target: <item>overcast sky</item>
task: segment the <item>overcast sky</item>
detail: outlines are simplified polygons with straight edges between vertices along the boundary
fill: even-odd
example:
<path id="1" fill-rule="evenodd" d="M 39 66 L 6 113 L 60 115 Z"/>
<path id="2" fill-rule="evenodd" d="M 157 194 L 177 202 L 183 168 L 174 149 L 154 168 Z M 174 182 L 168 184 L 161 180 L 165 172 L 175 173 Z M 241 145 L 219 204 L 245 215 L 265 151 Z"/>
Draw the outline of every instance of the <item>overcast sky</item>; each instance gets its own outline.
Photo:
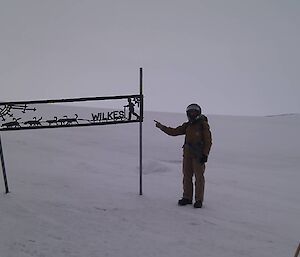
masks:
<path id="1" fill-rule="evenodd" d="M 139 89 L 139 67 L 144 67 L 144 89 L 146 110 L 177 112 L 184 112 L 187 104 L 194 102 L 199 103 L 206 114 L 253 115 L 264 115 L 286 113 L 300 113 L 300 32 L 300 0 L 294 0 L 53 0 L 0 0 L 0 100 L 29 100 L 55 98 L 136 94 Z"/>

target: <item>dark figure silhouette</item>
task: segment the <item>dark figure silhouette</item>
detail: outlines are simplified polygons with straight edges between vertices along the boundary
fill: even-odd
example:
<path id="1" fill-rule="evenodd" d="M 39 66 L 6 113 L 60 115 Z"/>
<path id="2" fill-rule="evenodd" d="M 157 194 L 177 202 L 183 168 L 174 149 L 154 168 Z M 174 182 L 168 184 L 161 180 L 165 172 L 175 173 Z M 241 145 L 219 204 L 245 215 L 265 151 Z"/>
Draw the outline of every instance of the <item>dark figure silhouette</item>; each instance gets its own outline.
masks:
<path id="1" fill-rule="evenodd" d="M 129 115 L 128 119 L 131 120 L 132 116 L 133 115 L 137 117 L 137 121 L 139 119 L 139 115 L 136 113 L 135 112 L 134 108 L 135 104 L 133 102 L 132 104 L 131 98 L 128 98 L 128 105 L 124 106 L 129 108 Z"/>

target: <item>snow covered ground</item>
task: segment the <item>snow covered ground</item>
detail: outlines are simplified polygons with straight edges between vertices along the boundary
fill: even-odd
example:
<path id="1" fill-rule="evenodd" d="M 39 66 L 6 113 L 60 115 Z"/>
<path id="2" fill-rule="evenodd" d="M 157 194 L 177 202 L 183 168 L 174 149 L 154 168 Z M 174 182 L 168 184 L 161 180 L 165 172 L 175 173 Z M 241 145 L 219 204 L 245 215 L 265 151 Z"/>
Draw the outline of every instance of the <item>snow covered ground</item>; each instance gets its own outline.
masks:
<path id="1" fill-rule="evenodd" d="M 281 115 L 269 117 L 208 116 L 213 134 L 213 145 L 206 172 L 206 186 L 204 208 L 195 210 L 192 206 L 179 207 L 176 202 L 181 196 L 181 165 L 183 137 L 169 137 L 154 127 L 153 118 L 167 125 L 175 126 L 185 121 L 184 114 L 156 113 L 146 113 L 144 124 L 143 196 L 139 196 L 138 124 L 128 124 L 82 128 L 38 130 L 1 133 L 9 185 L 11 192 L 5 196 L 2 175 L 0 181 L 1 192 L 0 197 L 0 257 L 131 257 L 135 256 L 152 257 L 200 257 L 281 257 L 293 256 L 300 239 L 300 136 L 300 115 Z"/>

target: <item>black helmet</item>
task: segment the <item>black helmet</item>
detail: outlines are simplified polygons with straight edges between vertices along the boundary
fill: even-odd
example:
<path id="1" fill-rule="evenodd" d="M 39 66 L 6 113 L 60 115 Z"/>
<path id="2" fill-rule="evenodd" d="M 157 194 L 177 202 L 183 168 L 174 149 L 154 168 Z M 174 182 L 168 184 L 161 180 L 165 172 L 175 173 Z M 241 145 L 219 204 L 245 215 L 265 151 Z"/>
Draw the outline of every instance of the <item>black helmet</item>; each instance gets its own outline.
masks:
<path id="1" fill-rule="evenodd" d="M 197 104 L 193 103 L 193 104 L 188 105 L 186 109 L 186 113 L 189 121 L 192 122 L 193 122 L 199 119 L 201 114 L 201 107 Z"/>

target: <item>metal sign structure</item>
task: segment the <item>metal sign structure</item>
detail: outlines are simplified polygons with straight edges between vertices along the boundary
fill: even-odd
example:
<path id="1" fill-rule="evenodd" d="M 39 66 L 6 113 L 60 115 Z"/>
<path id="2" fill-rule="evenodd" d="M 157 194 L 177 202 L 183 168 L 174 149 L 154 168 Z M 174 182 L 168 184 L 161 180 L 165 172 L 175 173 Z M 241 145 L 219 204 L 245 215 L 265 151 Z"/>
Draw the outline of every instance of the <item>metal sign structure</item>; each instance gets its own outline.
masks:
<path id="1" fill-rule="evenodd" d="M 142 195 L 142 133 L 143 111 L 143 71 L 140 67 L 140 94 L 132 95 L 128 95 L 97 97 L 75 98 L 63 99 L 41 100 L 30 101 L 0 102 L 0 132 L 9 131 L 15 131 L 33 129 L 68 128 L 73 127 L 95 126 L 138 122 L 140 125 L 140 157 L 140 195 Z M 100 109 L 95 112 L 87 112 L 83 110 L 86 108 L 72 108 L 71 105 L 81 102 L 98 102 L 105 101 L 112 103 L 114 107 L 113 109 Z M 0 155 L 5 187 L 5 192 L 9 193 L 7 178 L 4 160 L 2 145 L 0 136 Z M 64 105 L 64 113 L 61 113 L 60 105 Z"/>
<path id="2" fill-rule="evenodd" d="M 0 102 L 0 131 L 6 131 L 32 129 L 52 128 L 67 127 L 103 125 L 122 123 L 140 122 L 142 118 L 141 111 L 142 99 L 142 95 L 126 95 L 122 96 L 95 97 L 81 98 L 48 100 L 13 102 Z M 103 101 L 103 100 L 116 102 L 117 99 L 119 103 L 117 108 L 91 113 L 82 113 L 80 114 L 75 111 L 72 113 L 62 113 L 58 108 L 45 110 L 45 104 L 54 104 L 56 105 L 66 103 L 70 103 Z"/>

